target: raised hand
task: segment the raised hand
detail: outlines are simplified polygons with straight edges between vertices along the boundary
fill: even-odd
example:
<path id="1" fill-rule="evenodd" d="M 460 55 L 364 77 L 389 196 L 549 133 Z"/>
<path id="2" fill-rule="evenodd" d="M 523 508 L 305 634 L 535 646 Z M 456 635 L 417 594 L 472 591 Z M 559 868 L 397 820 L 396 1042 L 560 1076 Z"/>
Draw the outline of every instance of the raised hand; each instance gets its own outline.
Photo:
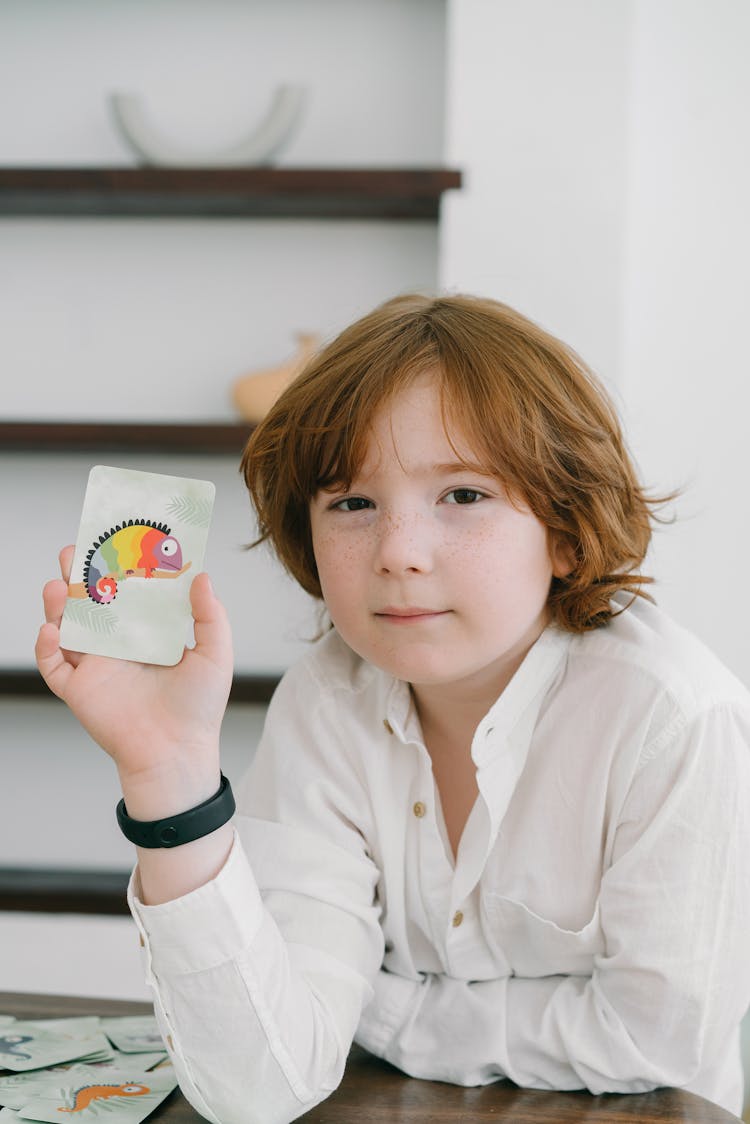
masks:
<path id="1" fill-rule="evenodd" d="M 35 649 L 38 668 L 51 690 L 66 703 L 92 737 L 115 759 L 123 783 L 146 784 L 151 776 L 174 774 L 217 776 L 219 734 L 231 684 L 233 659 L 230 627 L 225 610 L 213 593 L 207 573 L 198 574 L 191 584 L 190 597 L 195 626 L 195 648 L 185 650 L 179 665 L 164 667 L 69 651 L 60 648 L 59 628 L 67 594 L 74 547 L 68 546 L 59 553 L 62 578 L 46 583 L 43 594 L 46 623 L 40 628 Z"/>

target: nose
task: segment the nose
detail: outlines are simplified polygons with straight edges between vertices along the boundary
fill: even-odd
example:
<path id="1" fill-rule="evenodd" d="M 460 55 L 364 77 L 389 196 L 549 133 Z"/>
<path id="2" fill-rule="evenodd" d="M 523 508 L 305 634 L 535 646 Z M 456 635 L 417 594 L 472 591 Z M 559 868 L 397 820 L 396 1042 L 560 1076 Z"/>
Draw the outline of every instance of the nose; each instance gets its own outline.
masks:
<path id="1" fill-rule="evenodd" d="M 416 515 L 407 513 L 385 515 L 379 524 L 375 552 L 374 565 L 377 573 L 383 575 L 393 575 L 411 572 L 424 573 L 432 571 L 435 545 L 423 519 Z"/>

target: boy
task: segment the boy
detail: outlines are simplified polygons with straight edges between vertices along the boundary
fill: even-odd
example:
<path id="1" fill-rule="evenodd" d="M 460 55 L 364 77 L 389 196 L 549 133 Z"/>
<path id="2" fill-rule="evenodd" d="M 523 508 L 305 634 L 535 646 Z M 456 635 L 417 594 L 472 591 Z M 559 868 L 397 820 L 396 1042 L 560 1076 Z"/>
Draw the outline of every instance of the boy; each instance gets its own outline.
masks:
<path id="1" fill-rule="evenodd" d="M 639 1092 L 661 1085 L 681 1085 L 738 1112 L 743 1098 L 737 1029 L 750 1000 L 750 753 L 750 700 L 744 687 L 697 641 L 649 602 L 638 569 L 648 547 L 652 506 L 635 477 L 614 411 L 599 384 L 570 350 L 511 309 L 475 298 L 406 296 L 389 302 L 345 331 L 313 360 L 253 433 L 242 464 L 261 527 L 292 576 L 324 602 L 333 626 L 284 678 L 273 699 L 260 748 L 239 792 L 235 831 L 222 813 L 178 847 L 141 846 L 128 898 L 142 937 L 155 1007 L 185 1093 L 201 1114 L 220 1123 L 293 1120 L 337 1087 L 352 1038 L 415 1076 L 477 1085 L 505 1077 L 538 1088 Z M 118 764 L 130 839 L 165 821 L 176 830 L 228 806 L 219 778 L 219 730 L 232 672 L 227 618 L 203 574 L 191 586 L 197 645 L 176 668 L 149 668 L 61 652 L 56 632 L 66 590 L 60 582 L 45 587 L 47 621 L 36 644 L 40 671 Z"/>

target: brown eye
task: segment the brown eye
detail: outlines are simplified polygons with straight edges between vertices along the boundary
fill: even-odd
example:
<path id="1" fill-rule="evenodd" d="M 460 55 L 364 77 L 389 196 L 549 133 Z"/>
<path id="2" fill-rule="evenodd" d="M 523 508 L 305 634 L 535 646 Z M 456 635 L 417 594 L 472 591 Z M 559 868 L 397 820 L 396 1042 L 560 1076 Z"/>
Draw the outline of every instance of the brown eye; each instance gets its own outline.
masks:
<path id="1" fill-rule="evenodd" d="M 457 488 L 446 494 L 444 498 L 446 502 L 451 503 L 464 505 L 465 504 L 472 504 L 485 497 L 484 494 L 474 489 L 464 488 Z"/>
<path id="2" fill-rule="evenodd" d="M 353 512 L 365 510 L 368 506 L 372 506 L 370 501 L 361 497 L 347 497 L 331 505 L 334 510 L 348 511 Z"/>

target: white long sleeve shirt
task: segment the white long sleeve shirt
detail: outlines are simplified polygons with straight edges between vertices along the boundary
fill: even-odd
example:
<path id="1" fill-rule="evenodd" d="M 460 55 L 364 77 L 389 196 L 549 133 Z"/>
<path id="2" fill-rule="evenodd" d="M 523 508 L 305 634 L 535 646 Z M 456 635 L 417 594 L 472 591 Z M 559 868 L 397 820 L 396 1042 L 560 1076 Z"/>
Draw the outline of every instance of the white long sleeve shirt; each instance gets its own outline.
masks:
<path id="1" fill-rule="evenodd" d="M 549 626 L 477 729 L 471 748 L 480 792 L 453 862 L 430 764 L 408 685 L 365 663 L 332 631 L 284 676 L 271 704 L 262 741 L 238 795 L 235 841 L 226 864 L 213 881 L 177 900 L 151 907 L 140 903 L 136 869 L 129 891 L 130 906 L 142 936 L 147 978 L 182 1089 L 199 1113 L 217 1124 L 282 1124 L 303 1114 L 338 1086 L 352 1038 L 411 1075 L 469 1085 L 509 1078 L 525 1087 L 638 1093 L 663 1085 L 686 1087 L 738 1114 L 743 1099 L 738 1027 L 750 1001 L 750 694 L 701 643 L 655 607 L 640 600 L 604 628 L 578 637 Z"/>

